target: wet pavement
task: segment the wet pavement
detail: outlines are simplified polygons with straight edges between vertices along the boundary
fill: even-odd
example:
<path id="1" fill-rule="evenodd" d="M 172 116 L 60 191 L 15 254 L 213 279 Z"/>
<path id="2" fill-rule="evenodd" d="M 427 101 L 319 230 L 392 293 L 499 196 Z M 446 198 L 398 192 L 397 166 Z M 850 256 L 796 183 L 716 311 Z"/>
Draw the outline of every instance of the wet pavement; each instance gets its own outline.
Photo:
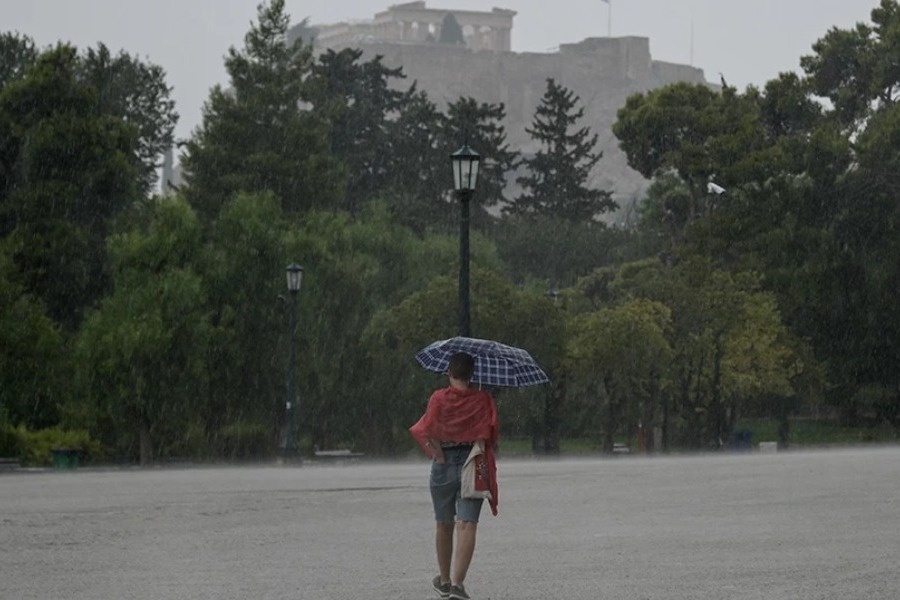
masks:
<path id="1" fill-rule="evenodd" d="M 483 511 L 475 560 L 466 583 L 473 600 L 580 599 L 650 600 L 757 599 L 897 599 L 900 592 L 900 447 L 798 452 L 568 460 L 500 459 L 500 516 Z M 390 464 L 360 461 L 344 464 L 218 468 L 48 471 L 0 473 L 0 598 L 5 600 L 322 599 L 394 598 L 416 600 L 431 599 L 430 580 L 436 572 L 425 460 Z"/>

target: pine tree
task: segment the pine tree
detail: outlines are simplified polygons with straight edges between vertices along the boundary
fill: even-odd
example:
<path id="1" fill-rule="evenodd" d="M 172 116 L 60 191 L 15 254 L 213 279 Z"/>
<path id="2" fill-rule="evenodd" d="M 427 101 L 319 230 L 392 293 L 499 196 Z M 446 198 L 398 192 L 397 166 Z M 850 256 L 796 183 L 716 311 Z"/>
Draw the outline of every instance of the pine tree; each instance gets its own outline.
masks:
<path id="1" fill-rule="evenodd" d="M 362 51 L 357 49 L 344 49 L 338 52 L 327 50 L 312 67 L 308 98 L 313 107 L 313 112 L 329 125 L 328 138 L 331 152 L 346 168 L 346 190 L 340 207 L 356 214 L 364 203 L 384 190 L 393 170 L 391 163 L 394 153 L 390 136 L 391 122 L 395 120 L 405 97 L 404 93 L 393 86 L 391 81 L 403 78 L 402 68 L 387 68 L 380 57 L 361 63 Z"/>
<path id="2" fill-rule="evenodd" d="M 458 204 L 453 194 L 450 155 L 466 143 L 483 157 L 472 207 L 472 226 L 483 230 L 494 219 L 487 209 L 505 201 L 503 194 L 507 175 L 517 167 L 520 158 L 516 151 L 510 150 L 502 122 L 506 118 L 503 104 L 478 103 L 474 98 L 460 98 L 448 106 L 446 114 L 440 114 L 425 94 L 412 88 L 403 101 L 397 119 L 392 124 L 392 137 L 394 141 L 392 191 L 391 203 L 398 219 L 420 232 L 431 227 L 452 232 L 458 225 Z"/>
<path id="3" fill-rule="evenodd" d="M 603 155 L 594 151 L 598 137 L 586 126 L 571 132 L 584 114 L 584 108 L 575 109 L 580 100 L 574 93 L 549 78 L 546 91 L 532 122 L 532 127 L 525 130 L 542 146 L 535 156 L 524 159 L 523 164 L 528 168 L 528 174 L 516 180 L 526 191 L 504 210 L 507 214 L 551 216 L 577 222 L 592 220 L 602 213 L 617 208 L 609 192 L 587 188 L 590 171 Z"/>
<path id="4" fill-rule="evenodd" d="M 506 175 L 517 168 L 520 161 L 518 152 L 510 149 L 506 139 L 506 133 L 502 123 L 506 117 L 505 106 L 501 104 L 478 103 L 473 97 L 463 97 L 448 106 L 446 123 L 443 132 L 443 152 L 449 174 L 449 155 L 465 144 L 480 154 L 482 158 L 473 205 L 472 222 L 476 228 L 483 228 L 491 219 L 486 209 L 506 201 L 503 193 L 506 186 Z"/>
<path id="5" fill-rule="evenodd" d="M 440 35 L 439 42 L 443 44 L 460 45 L 466 45 L 464 33 L 453 13 L 448 13 L 443 17 Z"/>
<path id="6" fill-rule="evenodd" d="M 273 0 L 267 5 L 259 5 L 258 21 L 246 35 L 244 50 L 230 49 L 225 65 L 230 78 L 230 89 L 215 86 L 204 108 L 203 122 L 187 145 L 187 152 L 183 159 L 188 183 L 187 198 L 205 218 L 214 218 L 226 201 L 240 191 L 255 193 L 273 192 L 286 213 L 300 212 L 316 207 L 334 207 L 340 195 L 343 183 L 342 169 L 327 149 L 327 125 L 318 116 L 301 108 L 306 100 L 307 81 L 312 65 L 311 49 L 298 41 L 290 47 L 285 40 L 290 17 L 284 12 L 284 0 Z"/>

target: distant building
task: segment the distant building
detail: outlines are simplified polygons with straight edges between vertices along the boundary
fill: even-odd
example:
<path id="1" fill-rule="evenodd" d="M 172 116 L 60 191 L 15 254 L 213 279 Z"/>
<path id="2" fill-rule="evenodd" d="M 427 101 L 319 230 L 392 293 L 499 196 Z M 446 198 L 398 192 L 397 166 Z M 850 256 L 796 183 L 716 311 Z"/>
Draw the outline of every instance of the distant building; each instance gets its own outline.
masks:
<path id="1" fill-rule="evenodd" d="M 500 52 L 510 52 L 512 21 L 517 12 L 508 9 L 494 8 L 489 12 L 427 8 L 424 0 L 389 6 L 387 10 L 377 13 L 373 20 L 358 20 L 327 25 L 314 25 L 317 31 L 316 46 L 322 48 L 344 47 L 367 43 L 417 44 L 435 42 L 441 39 L 441 30 L 446 16 L 451 13 L 462 29 L 466 47 L 474 51 L 486 50 Z"/>
<path id="2" fill-rule="evenodd" d="M 415 81 L 440 108 L 461 97 L 472 97 L 481 102 L 502 103 L 508 115 L 504 123 L 510 147 L 528 156 L 539 149 L 524 129 L 531 124 L 546 87 L 546 78 L 552 78 L 578 95 L 586 113 L 579 126 L 586 126 L 599 135 L 598 148 L 604 154 L 589 176 L 591 185 L 611 192 L 622 209 L 612 219 L 619 220 L 625 218 L 636 199 L 644 194 L 649 182 L 627 165 L 627 160 L 611 130 L 620 109 L 630 95 L 679 82 L 707 84 L 702 69 L 687 65 L 652 60 L 649 39 L 641 37 L 593 37 L 574 43 L 560 43 L 558 51 L 543 53 L 516 53 L 511 51 L 510 40 L 514 11 L 496 8 L 489 12 L 463 11 L 427 8 L 424 1 L 390 6 L 372 20 L 313 26 L 318 32 L 315 44 L 317 51 L 352 47 L 362 49 L 364 61 L 381 54 L 386 67 L 402 67 L 407 78 L 399 84 L 404 87 Z M 439 44 L 441 23 L 451 12 L 463 29 L 466 46 Z M 508 192 L 512 197 L 519 192 L 512 186 Z"/>

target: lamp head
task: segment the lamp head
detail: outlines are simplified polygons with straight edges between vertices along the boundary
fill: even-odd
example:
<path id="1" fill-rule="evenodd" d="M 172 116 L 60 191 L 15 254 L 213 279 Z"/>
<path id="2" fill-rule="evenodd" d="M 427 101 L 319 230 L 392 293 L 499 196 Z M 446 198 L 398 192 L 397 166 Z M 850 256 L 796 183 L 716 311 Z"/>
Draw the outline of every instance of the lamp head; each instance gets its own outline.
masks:
<path id="1" fill-rule="evenodd" d="M 456 191 L 474 191 L 477 181 L 481 156 L 467 145 L 465 145 L 450 156 L 453 169 L 454 187 Z"/>
<path id="2" fill-rule="evenodd" d="M 288 290 L 293 294 L 295 294 L 299 292 L 301 285 L 303 273 L 303 267 L 295 262 L 293 262 L 286 267 L 287 283 Z"/>

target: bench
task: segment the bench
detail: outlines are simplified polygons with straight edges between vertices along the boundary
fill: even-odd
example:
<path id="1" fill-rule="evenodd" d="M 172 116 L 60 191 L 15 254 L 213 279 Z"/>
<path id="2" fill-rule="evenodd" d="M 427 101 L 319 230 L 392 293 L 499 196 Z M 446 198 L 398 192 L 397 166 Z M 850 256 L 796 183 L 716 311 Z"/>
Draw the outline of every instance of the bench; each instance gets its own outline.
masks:
<path id="1" fill-rule="evenodd" d="M 356 453 L 349 450 L 323 450 L 315 449 L 314 454 L 315 458 L 320 459 L 334 460 L 335 459 L 355 459 L 364 456 L 364 453 Z"/>
<path id="2" fill-rule="evenodd" d="M 0 457 L 0 471 L 7 470 L 17 470 L 21 467 L 20 462 L 18 458 L 8 458 Z"/>
<path id="3" fill-rule="evenodd" d="M 630 447 L 624 444 L 620 443 L 614 443 L 613 448 L 613 454 L 626 454 L 630 453 Z"/>

